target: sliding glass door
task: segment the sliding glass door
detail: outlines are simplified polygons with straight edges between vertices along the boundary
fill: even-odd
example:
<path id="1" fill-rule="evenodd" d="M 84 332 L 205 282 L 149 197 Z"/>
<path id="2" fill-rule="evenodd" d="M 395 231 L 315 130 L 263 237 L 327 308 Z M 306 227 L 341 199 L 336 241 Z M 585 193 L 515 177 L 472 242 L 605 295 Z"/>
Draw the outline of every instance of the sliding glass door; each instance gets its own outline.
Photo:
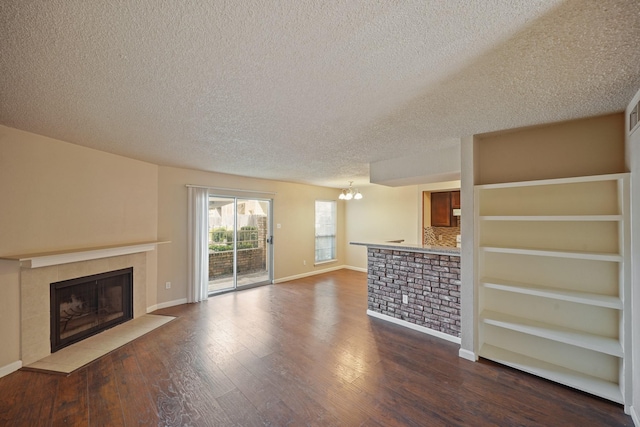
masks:
<path id="1" fill-rule="evenodd" d="M 209 195 L 209 293 L 212 294 L 271 283 L 272 279 L 271 200 Z"/>

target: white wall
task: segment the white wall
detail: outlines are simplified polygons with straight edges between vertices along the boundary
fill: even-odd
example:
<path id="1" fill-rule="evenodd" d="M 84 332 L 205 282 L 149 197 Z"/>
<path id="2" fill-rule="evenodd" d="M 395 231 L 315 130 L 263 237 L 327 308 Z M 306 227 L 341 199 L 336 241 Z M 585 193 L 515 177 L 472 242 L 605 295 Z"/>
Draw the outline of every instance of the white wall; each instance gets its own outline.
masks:
<path id="1" fill-rule="evenodd" d="M 476 166 L 477 160 L 474 154 L 474 137 L 470 136 L 461 139 L 461 163 L 462 167 L 461 186 L 461 207 L 462 211 L 461 222 L 461 295 L 460 299 L 461 311 L 461 347 L 459 351 L 459 356 L 471 360 L 476 360 L 477 355 L 476 342 L 477 332 L 476 309 L 475 299 L 476 295 L 474 273 L 476 262 L 474 217 L 475 213 L 474 198 L 474 186 L 477 176 L 478 167 Z"/>
<path id="2" fill-rule="evenodd" d="M 634 105 L 640 101 L 640 90 L 634 97 L 627 108 L 625 126 L 626 142 L 625 146 L 627 166 L 631 172 L 631 224 L 632 234 L 631 238 L 632 280 L 632 323 L 633 327 L 632 334 L 633 391 L 632 406 L 632 415 L 637 426 L 640 426 L 640 129 L 636 129 L 632 135 L 628 136 L 629 122 L 629 114 Z"/>

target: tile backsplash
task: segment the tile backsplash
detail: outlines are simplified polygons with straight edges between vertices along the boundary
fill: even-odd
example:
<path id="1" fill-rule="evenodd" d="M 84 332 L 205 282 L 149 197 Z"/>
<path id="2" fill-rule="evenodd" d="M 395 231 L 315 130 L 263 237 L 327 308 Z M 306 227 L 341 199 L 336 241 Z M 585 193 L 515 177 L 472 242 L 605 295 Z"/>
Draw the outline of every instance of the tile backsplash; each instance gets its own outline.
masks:
<path id="1" fill-rule="evenodd" d="M 460 232 L 460 227 L 424 227 L 423 243 L 426 245 L 439 246 L 452 247 L 456 247 L 456 237 Z"/>

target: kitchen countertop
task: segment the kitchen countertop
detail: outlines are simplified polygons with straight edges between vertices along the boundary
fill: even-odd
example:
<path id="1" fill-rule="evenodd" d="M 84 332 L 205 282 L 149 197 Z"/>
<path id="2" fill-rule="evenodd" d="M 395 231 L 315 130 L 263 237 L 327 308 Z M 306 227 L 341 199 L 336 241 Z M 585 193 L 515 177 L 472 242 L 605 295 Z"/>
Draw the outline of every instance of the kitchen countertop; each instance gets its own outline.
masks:
<path id="1" fill-rule="evenodd" d="M 443 255 L 460 256 L 460 248 L 449 247 L 407 243 L 403 242 L 399 243 L 393 242 L 350 242 L 351 245 L 357 245 L 371 247 L 381 249 L 406 251 L 411 252 L 429 253 Z"/>

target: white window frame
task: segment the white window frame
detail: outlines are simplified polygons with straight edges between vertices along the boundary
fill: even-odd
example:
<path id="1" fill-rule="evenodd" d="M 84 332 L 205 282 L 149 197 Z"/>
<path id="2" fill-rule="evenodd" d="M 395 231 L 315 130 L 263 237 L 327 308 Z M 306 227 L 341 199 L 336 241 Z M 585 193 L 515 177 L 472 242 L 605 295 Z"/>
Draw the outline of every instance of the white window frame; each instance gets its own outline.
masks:
<path id="1" fill-rule="evenodd" d="M 315 223 L 314 254 L 314 265 L 317 265 L 337 261 L 337 202 L 334 200 L 316 200 L 314 205 Z M 331 204 L 331 210 L 328 223 L 326 220 L 326 214 L 319 212 L 319 204 Z M 330 250 L 329 257 L 320 254 L 326 253 L 326 250 Z M 326 247 L 327 238 L 329 238 L 330 246 Z M 324 244 L 319 244 L 319 239 L 322 239 Z"/>

